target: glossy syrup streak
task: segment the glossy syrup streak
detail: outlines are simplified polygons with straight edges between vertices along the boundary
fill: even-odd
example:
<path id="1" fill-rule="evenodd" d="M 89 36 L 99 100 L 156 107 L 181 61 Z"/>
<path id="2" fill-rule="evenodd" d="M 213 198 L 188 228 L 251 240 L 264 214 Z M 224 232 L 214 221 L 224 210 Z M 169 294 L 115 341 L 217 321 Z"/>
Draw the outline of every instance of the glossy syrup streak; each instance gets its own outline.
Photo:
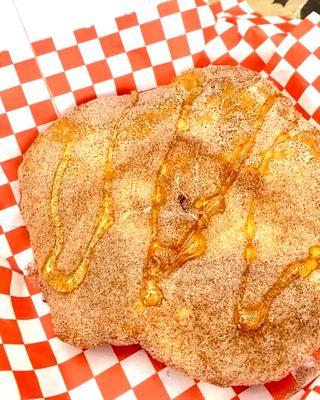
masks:
<path id="1" fill-rule="evenodd" d="M 245 293 L 248 279 L 253 261 L 256 257 L 256 250 L 254 244 L 254 240 L 256 229 L 256 223 L 254 214 L 255 202 L 254 195 L 252 195 L 249 201 L 249 208 L 246 220 L 243 229 L 246 241 L 245 247 L 243 253 L 245 264 L 245 268 L 242 274 L 241 279 L 237 304 L 235 307 L 235 322 L 239 329 L 243 331 L 255 330 L 263 321 L 264 315 L 256 316 L 256 313 L 253 317 L 251 308 L 246 308 L 242 306 L 243 300 Z M 276 138 L 268 150 L 262 154 L 260 165 L 258 167 L 256 173 L 261 177 L 268 172 L 269 164 L 272 160 L 285 157 L 286 153 L 284 152 L 277 152 L 277 146 L 282 143 L 290 139 L 290 136 L 285 132 L 281 132 Z M 259 304 L 255 306 L 259 308 Z"/>
<path id="2" fill-rule="evenodd" d="M 147 306 L 153 306 L 161 304 L 163 298 L 163 294 L 158 284 L 160 280 L 168 276 L 187 262 L 200 257 L 204 254 L 206 247 L 206 240 L 205 231 L 213 217 L 224 212 L 226 207 L 225 197 L 230 188 L 236 180 L 242 164 L 254 146 L 257 134 L 264 122 L 267 113 L 274 103 L 277 96 L 269 96 L 261 108 L 253 128 L 253 134 L 236 148 L 232 154 L 229 166 L 219 187 L 214 193 L 200 197 L 196 200 L 194 206 L 198 213 L 198 218 L 179 243 L 169 246 L 162 244 L 158 234 L 159 213 L 161 208 L 166 202 L 164 187 L 165 180 L 169 178 L 168 160 L 175 142 L 171 145 L 157 173 L 152 200 L 151 224 L 152 232 L 152 237 L 145 266 L 143 278 L 144 282 L 141 292 L 142 302 Z M 203 90 L 201 82 L 198 77 L 186 73 L 182 77 L 181 84 L 190 92 L 182 105 L 176 128 L 177 132 L 188 131 L 190 111 L 193 102 Z M 229 96 L 232 90 L 228 90 L 226 96 Z"/>
<path id="3" fill-rule="evenodd" d="M 172 176 L 171 166 L 169 161 L 176 141 L 175 137 L 159 167 L 155 180 L 151 201 L 152 205 L 150 218 L 151 236 L 147 259 L 144 266 L 141 299 L 144 306 L 155 306 L 161 304 L 164 297 L 158 283 L 190 260 L 197 259 L 204 254 L 206 247 L 205 231 L 214 217 L 224 212 L 226 208 L 226 195 L 236 180 L 243 164 L 255 145 L 257 135 L 264 123 L 267 114 L 279 95 L 270 95 L 261 107 L 253 127 L 253 133 L 235 148 L 228 162 L 228 166 L 217 190 L 209 195 L 199 197 L 193 205 L 198 215 L 197 219 L 178 243 L 172 246 L 164 245 L 159 236 L 159 216 L 161 209 L 166 203 L 166 194 L 164 188 Z M 64 237 L 59 216 L 59 197 L 64 174 L 71 159 L 76 136 L 69 132 L 71 128 L 65 127 L 65 146 L 63 155 L 56 170 L 51 194 L 51 215 L 55 230 L 55 244 L 42 269 L 42 274 L 52 288 L 59 292 L 69 293 L 76 289 L 83 281 L 88 271 L 90 259 L 97 243 L 113 223 L 111 184 L 113 173 L 112 161 L 121 123 L 130 109 L 136 104 L 138 97 L 135 93 L 131 104 L 120 116 L 113 128 L 112 139 L 108 149 L 105 165 L 105 184 L 103 202 L 95 225 L 94 232 L 88 244 L 83 258 L 75 270 L 68 274 L 61 272 L 57 267 L 57 263 L 64 246 Z M 291 263 L 284 268 L 277 280 L 258 303 L 244 307 L 243 302 L 248 278 L 256 253 L 254 242 L 256 227 L 255 214 L 255 200 L 252 195 L 249 202 L 249 209 L 243 229 L 246 241 L 243 256 L 246 265 L 240 283 L 238 300 L 235 306 L 234 320 L 237 327 L 241 332 L 254 331 L 262 327 L 266 320 L 269 308 L 278 295 L 296 279 L 306 277 L 319 266 L 320 254 L 320 245 L 311 247 L 306 257 Z M 186 73 L 177 78 L 177 84 L 182 86 L 188 92 L 182 104 L 176 127 L 176 133 L 188 131 L 190 124 L 190 115 L 192 104 L 203 91 L 203 76 L 195 73 Z M 256 172 L 261 176 L 267 174 L 270 162 L 275 159 L 285 157 L 287 153 L 277 151 L 277 146 L 284 142 L 292 139 L 287 132 L 282 132 L 276 138 L 271 147 L 264 152 Z M 153 122 L 158 122 L 174 111 L 170 107 L 157 116 L 145 114 L 131 127 L 134 132 L 150 130 Z M 319 156 L 320 152 L 315 139 L 302 132 L 299 139 L 307 144 L 314 155 Z M 220 112 L 226 101 L 230 101 L 235 89 L 229 85 L 225 89 L 220 100 Z M 204 114 L 204 123 L 208 116 Z M 221 118 L 225 117 L 221 112 Z"/>
<path id="4" fill-rule="evenodd" d="M 246 332 L 254 331 L 262 327 L 266 320 L 270 306 L 281 292 L 291 284 L 295 280 L 299 278 L 306 278 L 319 266 L 320 252 L 320 245 L 313 246 L 309 249 L 307 257 L 293 262 L 284 267 L 279 277 L 269 290 L 265 293 L 260 301 L 247 307 L 242 305 L 251 265 L 256 255 L 256 251 L 253 242 L 255 233 L 254 206 L 254 198 L 251 196 L 247 218 L 243 229 L 246 239 L 246 245 L 244 251 L 244 258 L 246 263 L 246 267 L 242 275 L 239 293 L 239 299 L 235 308 L 235 322 L 239 330 Z M 276 147 L 280 144 L 287 141 L 300 139 L 309 146 L 310 150 L 313 155 L 318 156 L 318 151 L 315 140 L 305 135 L 294 137 L 290 137 L 287 132 L 282 132 L 276 138 L 272 145 L 262 156 L 261 162 L 257 172 L 261 176 L 268 172 L 269 163 L 275 159 L 284 158 L 287 153 L 283 151 L 277 152 Z M 298 121 L 296 120 L 292 123 L 296 127 Z"/>
<path id="5" fill-rule="evenodd" d="M 57 263 L 64 246 L 64 236 L 60 221 L 59 212 L 59 199 L 62 182 L 67 167 L 70 161 L 75 140 L 71 139 L 66 143 L 61 161 L 59 163 L 54 178 L 51 195 L 51 215 L 55 231 L 55 244 L 53 249 L 42 268 L 42 274 L 52 288 L 61 293 L 68 293 L 74 291 L 83 281 L 88 271 L 90 259 L 97 244 L 111 225 L 113 224 L 113 212 L 111 192 L 111 182 L 113 178 L 113 170 L 112 163 L 114 150 L 117 144 L 118 135 L 120 130 L 120 124 L 131 108 L 135 105 L 138 100 L 138 96 L 136 92 L 132 94 L 131 104 L 121 113 L 112 130 L 111 141 L 108 147 L 104 169 L 105 184 L 104 186 L 103 201 L 93 230 L 93 234 L 87 246 L 83 257 L 81 261 L 74 271 L 70 273 L 65 273 L 58 269 Z M 69 130 L 66 134 L 69 138 L 75 136 L 69 131 L 73 128 L 68 128 Z"/>

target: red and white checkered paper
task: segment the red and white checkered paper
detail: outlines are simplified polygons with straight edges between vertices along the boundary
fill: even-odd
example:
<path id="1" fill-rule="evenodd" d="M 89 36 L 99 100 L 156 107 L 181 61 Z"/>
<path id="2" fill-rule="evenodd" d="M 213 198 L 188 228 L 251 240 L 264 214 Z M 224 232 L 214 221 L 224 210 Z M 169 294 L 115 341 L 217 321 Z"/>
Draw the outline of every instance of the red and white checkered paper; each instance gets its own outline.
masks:
<path id="1" fill-rule="evenodd" d="M 17 60 L 17 50 L 0 53 L 0 254 L 2 258 L 0 269 L 0 399 L 11 400 L 21 399 L 82 400 L 116 399 L 121 400 L 281 400 L 296 392 L 294 399 L 320 400 L 320 378 L 304 389 L 299 388 L 294 371 L 281 381 L 253 387 L 236 387 L 222 388 L 202 382 L 197 382 L 154 360 L 138 346 L 118 347 L 107 345 L 84 351 L 61 342 L 55 335 L 51 324 L 49 307 L 43 300 L 38 288 L 33 287 L 23 271 L 32 258 L 28 234 L 19 211 L 19 187 L 17 179 L 17 170 L 23 155 L 41 130 L 73 106 L 102 95 L 127 93 L 134 89 L 141 91 L 170 82 L 178 73 L 189 68 L 217 64 L 240 65 L 258 71 L 273 80 L 277 86 L 294 99 L 299 109 L 316 123 L 320 123 L 320 16 L 314 13 L 303 21 L 274 17 L 263 17 L 253 12 L 245 1 L 225 0 L 210 6 L 200 0 L 172 0 L 157 6 L 137 9 L 135 13 L 116 18 L 111 25 L 78 29 L 65 37 L 55 36 L 31 43 L 33 56 Z M 307 362 L 313 365 L 320 361 L 320 353 L 316 352 Z"/>

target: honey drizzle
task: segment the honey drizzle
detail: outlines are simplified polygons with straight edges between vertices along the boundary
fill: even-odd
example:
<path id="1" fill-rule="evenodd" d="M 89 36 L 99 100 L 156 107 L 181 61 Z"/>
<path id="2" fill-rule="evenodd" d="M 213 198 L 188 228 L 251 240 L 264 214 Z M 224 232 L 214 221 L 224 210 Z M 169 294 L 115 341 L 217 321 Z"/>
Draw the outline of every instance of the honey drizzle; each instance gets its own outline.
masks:
<path id="1" fill-rule="evenodd" d="M 270 306 L 274 301 L 291 283 L 299 278 L 306 278 L 315 270 L 319 267 L 320 251 L 320 245 L 310 247 L 308 257 L 295 261 L 287 265 L 281 273 L 278 279 L 264 295 L 261 301 L 251 306 L 239 309 L 239 318 L 237 324 L 238 329 L 243 332 L 247 332 L 254 331 L 262 327 L 267 317 Z"/>
<path id="2" fill-rule="evenodd" d="M 70 273 L 64 273 L 57 268 L 57 262 L 62 250 L 64 246 L 64 238 L 59 215 L 59 197 L 62 180 L 69 162 L 75 141 L 71 140 L 67 142 L 64 151 L 63 156 L 58 165 L 54 178 L 50 201 L 51 211 L 51 215 L 55 230 L 55 243 L 54 248 L 47 259 L 42 269 L 42 274 L 52 288 L 57 291 L 63 293 L 69 293 L 75 290 L 83 281 L 88 271 L 90 258 L 97 244 L 107 230 L 113 223 L 113 211 L 110 182 L 113 178 L 113 170 L 112 163 L 114 150 L 117 144 L 120 129 L 120 124 L 130 110 L 138 102 L 138 95 L 135 91 L 132 96 L 132 102 L 120 115 L 115 124 L 112 130 L 111 141 L 108 147 L 104 169 L 105 183 L 103 197 L 103 202 L 91 237 L 85 251 L 84 256 L 75 270 Z"/>
<path id="3" fill-rule="evenodd" d="M 228 170 L 224 178 L 221 183 L 220 188 L 210 195 L 201 197 L 196 200 L 194 206 L 198 212 L 198 218 L 177 245 L 169 246 L 163 245 L 158 238 L 158 223 L 160 208 L 165 202 L 165 195 L 163 191 L 161 183 L 168 179 L 168 169 L 167 160 L 171 152 L 172 146 L 169 150 L 157 174 L 152 202 L 151 224 L 152 228 L 152 239 L 148 253 L 148 257 L 144 274 L 144 284 L 141 293 L 142 302 L 147 306 L 153 306 L 161 304 L 164 295 L 158 285 L 160 278 L 167 277 L 174 271 L 183 265 L 188 261 L 198 258 L 203 255 L 206 247 L 206 238 L 203 232 L 208 226 L 213 216 L 223 213 L 226 207 L 225 200 L 225 196 L 235 181 L 242 165 L 255 144 L 257 134 L 261 128 L 268 112 L 273 105 L 278 95 L 273 95 L 268 97 L 262 106 L 253 127 L 254 132 L 245 142 L 240 144 L 233 152 Z M 185 131 L 189 129 L 189 116 L 192 103 L 188 101 L 182 105 L 180 116 L 177 123 L 177 131 Z M 191 92 L 189 98 L 192 102 L 200 93 L 196 92 L 196 97 Z"/>
<path id="4" fill-rule="evenodd" d="M 246 240 L 246 244 L 243 252 L 243 256 L 245 261 L 245 268 L 242 274 L 240 284 L 238 299 L 235 309 L 235 323 L 240 330 L 247 331 L 243 322 L 244 317 L 247 311 L 242 305 L 245 292 L 252 264 L 256 256 L 256 250 L 254 244 L 254 240 L 256 229 L 256 223 L 254 215 L 254 196 L 252 195 L 249 201 L 249 208 L 246 220 L 243 229 Z M 276 147 L 280 144 L 291 139 L 287 132 L 281 132 L 275 139 L 271 146 L 262 155 L 261 162 L 257 170 L 259 176 L 265 175 L 268 171 L 269 163 L 277 157 Z"/>

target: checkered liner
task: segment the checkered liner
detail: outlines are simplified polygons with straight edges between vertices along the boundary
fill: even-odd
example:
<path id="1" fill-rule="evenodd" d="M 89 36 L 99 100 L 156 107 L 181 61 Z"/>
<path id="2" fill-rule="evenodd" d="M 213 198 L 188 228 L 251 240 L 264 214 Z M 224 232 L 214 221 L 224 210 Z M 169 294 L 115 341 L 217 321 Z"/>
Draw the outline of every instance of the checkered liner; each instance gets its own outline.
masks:
<path id="1" fill-rule="evenodd" d="M 320 399 L 320 378 L 303 390 L 294 372 L 280 382 L 247 388 L 243 387 L 221 388 L 186 377 L 154 360 L 138 346 L 114 347 L 108 345 L 84 351 L 61 342 L 53 332 L 48 305 L 43 302 L 41 294 L 24 275 L 25 268 L 32 259 L 29 238 L 18 208 L 19 194 L 17 169 L 25 152 L 38 134 L 50 123 L 73 106 L 102 95 L 149 89 L 169 82 L 180 72 L 191 67 L 218 64 L 240 65 L 259 71 L 272 79 L 287 95 L 291 96 L 307 118 L 320 124 L 320 17 L 315 13 L 303 21 L 272 17 L 262 17 L 251 10 L 247 3 L 234 0 L 223 0 L 210 6 L 199 0 L 173 0 L 145 10 L 141 8 L 132 14 L 116 18 L 113 26 L 106 26 L 104 31 L 97 32 L 94 26 L 77 30 L 68 36 L 47 38 L 31 44 L 35 57 L 17 62 L 12 62 L 9 51 L 0 53 L 0 254 L 2 258 L 0 265 L 0 398 L 11 400 L 20 399 L 70 399 L 165 400 L 169 399 L 184 400 L 281 400 L 300 390 L 293 398 Z M 307 361 L 314 366 L 320 359 L 318 352 Z"/>

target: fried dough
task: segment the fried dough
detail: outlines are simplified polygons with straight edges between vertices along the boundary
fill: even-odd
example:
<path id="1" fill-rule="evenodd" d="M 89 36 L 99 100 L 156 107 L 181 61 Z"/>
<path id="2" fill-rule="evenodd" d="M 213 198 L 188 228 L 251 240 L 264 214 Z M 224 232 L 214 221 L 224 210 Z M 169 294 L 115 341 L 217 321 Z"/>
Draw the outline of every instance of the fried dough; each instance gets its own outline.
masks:
<path id="1" fill-rule="evenodd" d="M 35 260 L 33 276 L 39 283 L 50 306 L 55 331 L 61 339 L 77 346 L 90 347 L 106 342 L 122 345 L 139 343 L 156 358 L 196 378 L 220 385 L 249 385 L 280 379 L 297 367 L 320 345 L 320 273 L 318 269 L 320 254 L 320 151 L 319 132 L 295 110 L 290 100 L 281 95 L 275 87 L 255 73 L 239 67 L 210 66 L 185 72 L 172 84 L 142 93 L 96 99 L 75 109 L 38 137 L 26 154 L 19 171 L 22 213 L 29 231 Z"/>

